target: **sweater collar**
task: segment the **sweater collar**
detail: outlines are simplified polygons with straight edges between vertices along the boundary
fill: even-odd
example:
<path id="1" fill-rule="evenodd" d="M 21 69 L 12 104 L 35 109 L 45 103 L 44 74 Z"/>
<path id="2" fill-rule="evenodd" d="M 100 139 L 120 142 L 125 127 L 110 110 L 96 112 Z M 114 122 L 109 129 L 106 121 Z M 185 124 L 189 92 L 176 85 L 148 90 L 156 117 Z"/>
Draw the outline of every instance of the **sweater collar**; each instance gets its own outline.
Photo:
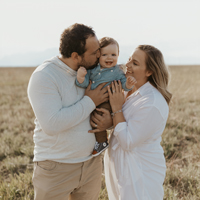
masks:
<path id="1" fill-rule="evenodd" d="M 55 58 L 57 62 L 59 67 L 63 69 L 65 71 L 72 76 L 76 76 L 77 75 L 77 71 L 76 71 L 72 69 L 58 58 L 59 57 L 55 57 Z"/>

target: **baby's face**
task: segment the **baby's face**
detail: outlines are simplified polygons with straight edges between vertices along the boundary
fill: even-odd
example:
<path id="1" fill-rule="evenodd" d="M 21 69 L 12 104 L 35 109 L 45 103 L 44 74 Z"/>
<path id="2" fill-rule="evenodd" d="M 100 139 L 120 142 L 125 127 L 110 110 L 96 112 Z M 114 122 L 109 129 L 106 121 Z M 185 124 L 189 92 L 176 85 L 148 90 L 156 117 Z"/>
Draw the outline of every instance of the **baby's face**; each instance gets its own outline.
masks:
<path id="1" fill-rule="evenodd" d="M 100 55 L 99 62 L 102 68 L 110 68 L 116 65 L 118 60 L 119 53 L 118 52 L 118 46 L 115 44 L 111 44 L 105 47 L 101 48 L 100 53 L 101 53 Z"/>

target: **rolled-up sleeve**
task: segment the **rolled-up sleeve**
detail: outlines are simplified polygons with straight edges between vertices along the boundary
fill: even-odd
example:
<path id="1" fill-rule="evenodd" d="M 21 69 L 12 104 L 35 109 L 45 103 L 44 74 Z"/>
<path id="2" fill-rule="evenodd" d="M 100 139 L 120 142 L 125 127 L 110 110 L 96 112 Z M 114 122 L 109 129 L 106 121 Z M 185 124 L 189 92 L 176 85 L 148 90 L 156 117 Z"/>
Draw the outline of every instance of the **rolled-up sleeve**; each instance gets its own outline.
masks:
<path id="1" fill-rule="evenodd" d="M 118 123 L 116 127 L 115 126 L 114 134 L 116 137 L 121 148 L 126 151 L 129 151 L 133 149 L 147 140 L 154 135 L 156 136 L 154 137 L 158 137 L 157 133 L 161 134 L 160 133 L 160 129 L 164 129 L 165 123 L 165 122 L 161 115 L 159 110 L 154 106 L 148 106 L 150 107 L 145 107 L 139 110 L 141 111 L 137 113 L 134 113 L 132 117 L 125 122 Z"/>

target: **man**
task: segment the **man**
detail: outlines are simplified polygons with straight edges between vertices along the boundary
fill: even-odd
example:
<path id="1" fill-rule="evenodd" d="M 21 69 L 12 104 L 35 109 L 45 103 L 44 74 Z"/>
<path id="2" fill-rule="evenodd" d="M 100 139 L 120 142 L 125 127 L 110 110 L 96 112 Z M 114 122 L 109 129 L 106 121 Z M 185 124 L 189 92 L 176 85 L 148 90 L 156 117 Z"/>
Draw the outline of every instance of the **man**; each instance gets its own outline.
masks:
<path id="1" fill-rule="evenodd" d="M 102 160 L 100 155 L 92 159 L 91 153 L 95 144 L 95 137 L 93 133 L 87 133 L 91 129 L 90 122 L 90 113 L 101 103 L 108 100 L 108 96 L 107 89 L 102 87 L 106 84 L 103 84 L 94 90 L 90 90 L 90 86 L 85 90 L 75 85 L 76 72 L 80 66 L 84 66 L 87 70 L 93 67 L 97 64 L 99 56 L 99 44 L 96 36 L 93 30 L 89 27 L 82 24 L 74 24 L 68 28 L 62 33 L 60 41 L 60 49 L 61 57 L 54 57 L 40 65 L 33 73 L 30 79 L 28 89 L 28 97 L 36 117 L 35 121 L 34 140 L 35 145 L 34 150 L 34 163 L 33 182 L 35 195 L 35 200 L 67 200 L 68 198 L 72 200 L 97 200 L 101 185 Z M 112 121 L 109 115 L 103 122 L 104 130 L 112 125 Z"/>

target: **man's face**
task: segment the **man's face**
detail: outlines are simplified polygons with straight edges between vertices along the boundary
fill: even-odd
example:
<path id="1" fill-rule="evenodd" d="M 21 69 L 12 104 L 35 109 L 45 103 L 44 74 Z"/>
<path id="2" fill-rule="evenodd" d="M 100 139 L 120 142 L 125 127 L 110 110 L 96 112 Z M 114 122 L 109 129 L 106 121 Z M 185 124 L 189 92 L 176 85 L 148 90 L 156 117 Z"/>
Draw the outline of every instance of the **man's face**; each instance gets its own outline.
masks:
<path id="1" fill-rule="evenodd" d="M 79 63 L 79 67 L 82 66 L 83 66 L 87 69 L 91 69 L 95 67 L 98 63 L 100 54 L 99 47 L 99 43 L 97 38 L 95 37 L 97 36 L 91 36 L 86 39 L 86 51 L 83 55 L 81 62 Z"/>

